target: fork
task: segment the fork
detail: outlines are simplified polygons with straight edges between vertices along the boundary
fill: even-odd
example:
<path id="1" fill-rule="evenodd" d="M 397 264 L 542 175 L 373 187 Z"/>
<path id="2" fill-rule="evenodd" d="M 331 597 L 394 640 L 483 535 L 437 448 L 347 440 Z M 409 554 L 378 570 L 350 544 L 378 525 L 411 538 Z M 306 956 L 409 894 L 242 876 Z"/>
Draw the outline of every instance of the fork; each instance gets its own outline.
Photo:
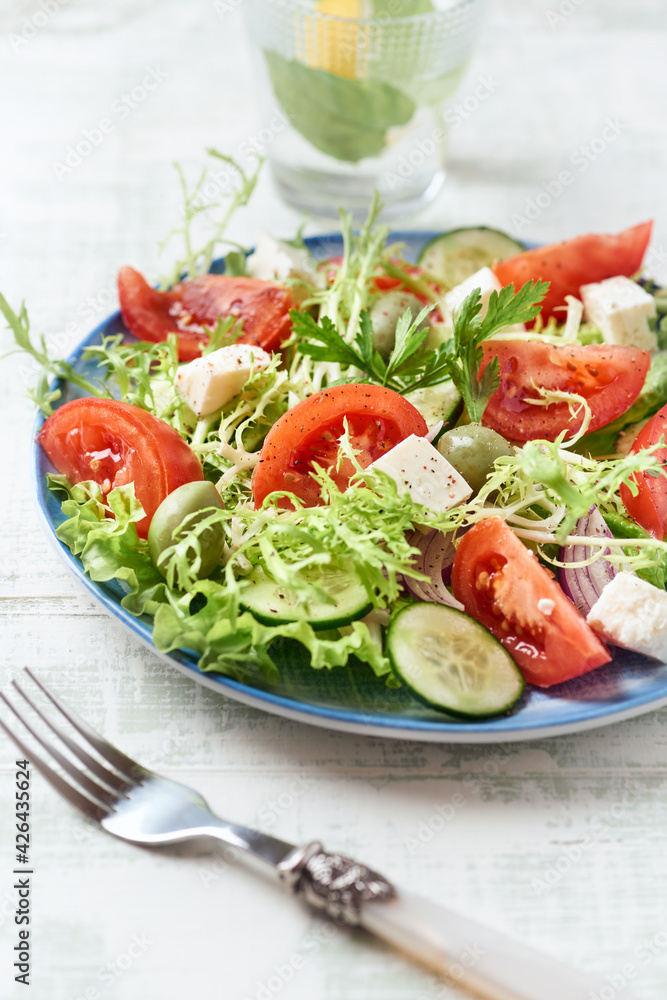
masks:
<path id="1" fill-rule="evenodd" d="M 201 795 L 185 785 L 158 775 L 128 757 L 97 733 L 27 668 L 25 672 L 57 711 L 45 712 L 15 679 L 12 684 L 18 694 L 57 739 L 48 738 L 4 692 L 0 698 L 51 759 L 50 764 L 0 718 L 0 726 L 51 785 L 73 805 L 108 832 L 131 843 L 154 847 L 214 837 L 232 846 L 277 878 L 287 889 L 339 923 L 363 927 L 438 974 L 484 1000 L 587 1000 L 607 985 L 603 980 L 591 977 L 467 917 L 426 900 L 398 891 L 388 880 L 370 868 L 340 854 L 326 852 L 318 840 L 300 847 L 215 816 Z M 61 727 L 64 719 L 77 731 L 76 739 Z M 54 761 L 64 774 L 53 768 Z"/>

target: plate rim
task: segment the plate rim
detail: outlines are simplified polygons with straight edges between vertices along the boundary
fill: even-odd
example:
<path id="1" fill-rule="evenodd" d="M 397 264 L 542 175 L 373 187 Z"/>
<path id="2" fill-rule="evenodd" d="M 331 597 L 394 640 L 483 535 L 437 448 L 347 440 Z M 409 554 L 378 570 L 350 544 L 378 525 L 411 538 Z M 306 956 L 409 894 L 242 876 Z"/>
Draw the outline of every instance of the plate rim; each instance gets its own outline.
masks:
<path id="1" fill-rule="evenodd" d="M 494 744 L 531 741 L 588 731 L 621 722 L 667 706 L 667 686 L 663 696 L 657 697 L 650 692 L 634 696 L 631 704 L 603 705 L 586 717 L 566 718 L 561 722 L 534 722 L 522 726 L 520 712 L 481 722 L 464 722 L 443 717 L 443 722 L 387 715 L 378 717 L 384 721 L 369 721 L 360 709 L 340 709 L 299 701 L 293 698 L 257 688 L 223 675 L 204 672 L 197 667 L 195 659 L 184 651 L 162 652 L 157 649 L 149 633 L 150 625 L 131 615 L 111 596 L 85 574 L 80 562 L 56 536 L 54 526 L 46 505 L 40 467 L 46 459 L 37 442 L 37 435 L 45 419 L 38 410 L 34 425 L 30 468 L 32 493 L 42 527 L 49 541 L 77 583 L 114 619 L 127 629 L 162 661 L 204 686 L 247 706 L 311 726 L 358 735 L 444 744 Z M 118 310 L 105 318 L 76 345 L 67 358 L 69 363 L 76 364 L 85 346 L 122 317 Z M 388 240 L 395 243 L 404 240 L 424 244 L 443 231 L 402 229 L 389 232 Z M 342 243 L 341 233 L 324 233 L 305 238 L 306 245 L 313 249 L 325 241 L 330 249 L 332 242 Z"/>

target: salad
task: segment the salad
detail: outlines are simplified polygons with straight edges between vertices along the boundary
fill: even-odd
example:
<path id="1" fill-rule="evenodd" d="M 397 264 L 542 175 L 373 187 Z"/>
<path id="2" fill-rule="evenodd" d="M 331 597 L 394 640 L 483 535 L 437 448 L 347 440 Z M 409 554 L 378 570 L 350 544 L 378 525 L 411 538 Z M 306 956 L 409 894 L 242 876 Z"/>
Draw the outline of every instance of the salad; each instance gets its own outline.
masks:
<path id="1" fill-rule="evenodd" d="M 26 309 L 15 312 L 1 295 L 0 306 L 20 349 L 30 352 L 42 368 L 34 396 L 46 417 L 38 441 L 57 470 L 48 485 L 62 497 L 63 522 L 56 531 L 94 581 L 122 581 L 124 609 L 151 619 L 158 650 L 192 649 L 202 670 L 222 673 L 248 683 L 274 683 L 297 648 L 316 671 L 348 665 L 375 673 L 378 685 L 403 685 L 427 704 L 458 718 L 483 718 L 510 712 L 527 684 L 550 687 L 609 664 L 615 644 L 658 659 L 667 657 L 667 473 L 667 352 L 662 352 L 666 293 L 639 274 L 652 229 L 648 222 L 614 236 L 588 235 L 532 251 L 484 226 L 443 234 L 426 245 L 417 264 L 408 263 L 377 221 L 377 203 L 359 233 L 342 213 L 343 256 L 315 262 L 300 238 L 290 244 L 263 236 L 251 255 L 236 246 L 224 258 L 224 273 L 209 273 L 230 210 L 247 201 L 256 179 L 237 167 L 240 183 L 203 250 L 193 252 L 193 221 L 202 209 L 197 190 L 186 194 L 185 255 L 159 289 L 128 265 L 118 273 L 124 331 L 85 349 L 86 374 L 32 342 Z"/>

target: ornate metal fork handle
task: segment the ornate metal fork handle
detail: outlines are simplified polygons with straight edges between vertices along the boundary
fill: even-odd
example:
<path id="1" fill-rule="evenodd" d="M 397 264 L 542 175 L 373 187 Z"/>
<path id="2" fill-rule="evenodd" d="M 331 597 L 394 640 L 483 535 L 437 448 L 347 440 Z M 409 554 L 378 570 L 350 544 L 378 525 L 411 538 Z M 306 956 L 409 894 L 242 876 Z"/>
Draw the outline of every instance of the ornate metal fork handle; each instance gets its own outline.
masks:
<path id="1" fill-rule="evenodd" d="M 373 900 L 382 901 L 396 898 L 397 894 L 393 885 L 381 875 L 365 865 L 343 855 L 327 853 L 319 841 L 314 841 L 304 846 L 293 850 L 277 867 L 280 879 L 296 894 L 301 896 L 311 906 L 323 910 L 335 921 L 353 926 L 360 924 L 363 904 Z"/>
<path id="2" fill-rule="evenodd" d="M 202 796 L 188 787 L 147 770 L 106 741 L 30 672 L 26 672 L 51 703 L 45 710 L 14 682 L 15 689 L 30 709 L 31 715 L 1 692 L 0 697 L 46 754 L 46 758 L 0 719 L 0 725 L 31 762 L 66 799 L 106 831 L 130 842 L 154 846 L 214 835 L 266 867 L 295 894 L 339 923 L 360 925 L 484 1000 L 589 1000 L 606 985 L 443 906 L 401 893 L 378 872 L 345 856 L 327 852 L 318 840 L 299 847 L 215 816 Z M 64 720 L 74 729 L 76 739 L 61 726 Z M 51 731 L 36 726 L 35 717 Z M 52 720 L 56 708 L 58 724 Z M 626 991 L 623 1000 L 632 1000 Z"/>

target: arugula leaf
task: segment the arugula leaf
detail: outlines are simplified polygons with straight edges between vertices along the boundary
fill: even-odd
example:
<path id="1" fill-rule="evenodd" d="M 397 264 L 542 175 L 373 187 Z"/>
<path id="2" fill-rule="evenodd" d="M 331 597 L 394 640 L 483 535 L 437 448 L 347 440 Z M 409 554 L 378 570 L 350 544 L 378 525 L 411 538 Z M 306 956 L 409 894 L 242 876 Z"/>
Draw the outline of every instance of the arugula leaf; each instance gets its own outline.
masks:
<path id="1" fill-rule="evenodd" d="M 292 126 L 319 150 L 339 160 L 357 162 L 365 158 L 378 155 L 385 148 L 388 128 L 408 123 L 415 113 L 416 105 L 410 97 L 389 83 L 373 79 L 351 79 L 336 75 L 323 69 L 309 67 L 296 60 L 288 60 L 273 51 L 264 52 L 273 89 Z"/>

